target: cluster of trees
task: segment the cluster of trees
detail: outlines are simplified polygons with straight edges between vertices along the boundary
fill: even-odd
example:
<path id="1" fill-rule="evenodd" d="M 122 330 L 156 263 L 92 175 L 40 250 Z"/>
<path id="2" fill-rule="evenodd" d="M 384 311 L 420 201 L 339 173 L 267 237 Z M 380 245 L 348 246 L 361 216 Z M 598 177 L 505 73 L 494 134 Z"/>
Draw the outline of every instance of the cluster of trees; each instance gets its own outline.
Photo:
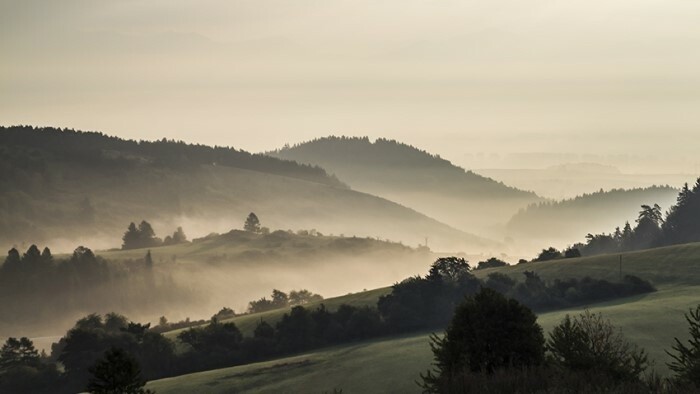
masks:
<path id="1" fill-rule="evenodd" d="M 692 188 L 686 183 L 679 192 L 675 205 L 671 206 L 665 215 L 658 204 L 648 205 L 642 205 L 634 227 L 627 221 L 622 228 L 618 227 L 611 233 L 587 234 L 585 243 L 579 243 L 569 247 L 563 254 L 552 247 L 544 250 L 534 261 L 543 261 L 553 259 L 595 255 L 599 254 L 624 252 L 656 247 L 700 241 L 700 223 L 696 219 L 700 214 L 700 177 Z"/>
<path id="2" fill-rule="evenodd" d="M 492 257 L 488 259 L 487 260 L 478 262 L 477 266 L 473 269 L 477 270 L 490 268 L 494 268 L 503 267 L 508 265 L 508 263 L 502 260 L 495 257 Z"/>
<path id="3" fill-rule="evenodd" d="M 557 392 L 616 392 L 659 393 L 696 392 L 700 387 L 700 318 L 700 305 L 686 316 L 690 326 L 691 339 L 686 344 L 676 339 L 676 345 L 669 354 L 675 359 L 669 366 L 676 374 L 672 379 L 662 380 L 654 375 L 643 375 L 649 365 L 645 351 L 628 341 L 617 328 L 599 314 L 593 314 L 587 311 L 574 317 L 568 315 L 551 331 L 546 339 L 534 313 L 524 305 L 489 288 L 483 288 L 480 292 L 467 298 L 460 304 L 443 336 L 433 335 L 431 343 L 435 361 L 434 369 L 421 376 L 420 384 L 426 393 L 518 392 L 522 393 Z"/>
<path id="4" fill-rule="evenodd" d="M 55 258 L 48 247 L 41 249 L 32 244 L 22 255 L 16 248 L 10 249 L 0 268 L 0 313 L 3 332 L 19 327 L 30 330 L 35 325 L 45 325 L 86 310 L 115 309 L 125 310 L 138 309 L 143 311 L 161 309 L 163 304 L 184 300 L 192 296 L 191 292 L 175 285 L 169 276 L 153 270 L 149 252 L 142 258 L 117 261 L 110 261 L 95 255 L 90 248 L 79 246 L 67 257 Z"/>
<path id="5" fill-rule="evenodd" d="M 64 393 L 79 392 L 87 390 L 94 393 L 111 393 L 122 392 L 139 393 L 146 380 L 166 376 L 177 371 L 176 357 L 173 343 L 162 335 L 148 331 L 149 326 L 130 322 L 123 316 L 113 313 L 103 316 L 93 314 L 80 319 L 59 342 L 54 344 L 50 356 L 38 354 L 32 342 L 26 338 L 17 339 L 9 338 L 0 352 L 0 392 Z"/>
<path id="6" fill-rule="evenodd" d="M 244 337 L 234 323 L 230 322 L 223 323 L 215 319 L 210 324 L 200 327 L 194 327 L 180 333 L 177 339 L 188 346 L 187 352 L 182 355 L 182 362 L 186 369 L 194 371 L 247 363 L 282 355 L 360 339 L 375 337 L 386 332 L 376 309 L 368 307 L 357 307 L 342 305 L 335 311 L 329 311 L 323 304 L 313 310 L 300 306 L 294 307 L 273 326 L 262 319 L 256 326 L 252 337 Z"/>
<path id="7" fill-rule="evenodd" d="M 610 282 L 605 280 L 588 278 L 578 279 L 558 279 L 548 283 L 543 280 L 534 272 L 526 271 L 524 281 L 520 282 L 502 273 L 492 273 L 483 281 L 474 276 L 469 265 L 464 259 L 455 257 L 438 258 L 425 277 L 412 277 L 394 285 L 390 294 L 380 297 L 377 305 L 383 320 L 394 331 L 404 331 L 443 326 L 449 321 L 456 306 L 466 296 L 475 294 L 480 288 L 487 287 L 513 298 L 536 310 L 550 310 L 634 295 L 655 291 L 654 287 L 648 282 L 636 277 L 628 275 L 619 282 Z"/>
<path id="8" fill-rule="evenodd" d="M 483 285 L 516 300 L 537 311 L 560 309 L 580 305 L 652 292 L 656 290 L 652 284 L 633 275 L 625 275 L 620 282 L 610 282 L 605 280 L 586 277 L 579 279 L 575 278 L 565 279 L 556 279 L 550 282 L 543 281 L 534 271 L 524 271 L 525 281 L 519 282 L 503 273 L 492 273 L 488 275 Z"/>
<path id="9" fill-rule="evenodd" d="M 134 222 L 131 222 L 123 236 L 122 241 L 123 239 L 122 249 L 126 250 L 131 249 L 147 248 L 179 244 L 187 242 L 187 238 L 181 226 L 171 235 L 166 236 L 165 239 L 158 238 L 150 223 L 144 220 L 137 226 Z"/>
<path id="10" fill-rule="evenodd" d="M 313 302 L 323 301 L 323 297 L 321 295 L 313 293 L 305 289 L 297 290 L 291 290 L 288 294 L 274 288 L 269 299 L 264 297 L 258 300 L 249 302 L 248 309 L 247 308 L 248 313 L 257 313 L 292 306 L 301 306 Z"/>

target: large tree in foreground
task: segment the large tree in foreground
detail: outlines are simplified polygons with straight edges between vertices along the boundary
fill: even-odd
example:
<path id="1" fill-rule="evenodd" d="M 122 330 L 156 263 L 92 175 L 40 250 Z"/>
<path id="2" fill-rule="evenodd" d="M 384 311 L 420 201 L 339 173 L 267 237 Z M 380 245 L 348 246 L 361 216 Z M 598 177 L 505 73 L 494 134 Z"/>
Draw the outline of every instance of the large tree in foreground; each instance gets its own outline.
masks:
<path id="1" fill-rule="evenodd" d="M 683 382 L 692 384 L 700 388 L 700 304 L 695 309 L 691 309 L 685 316 L 689 326 L 689 330 L 690 338 L 686 345 L 677 338 L 675 338 L 675 344 L 672 348 L 673 352 L 666 352 L 672 357 L 673 361 L 667 365 L 675 374 L 677 379 Z"/>
<path id="2" fill-rule="evenodd" d="M 142 377 L 140 367 L 135 359 L 123 350 L 118 348 L 112 348 L 105 353 L 104 358 L 98 361 L 90 370 L 92 377 L 89 382 L 87 389 L 90 393 L 97 394 L 151 394 L 155 392 L 144 389 L 145 381 Z"/>
<path id="3" fill-rule="evenodd" d="M 468 297 L 457 307 L 454 316 L 443 337 L 433 335 L 431 345 L 435 360 L 435 369 L 422 376 L 422 386 L 428 392 L 439 392 L 446 387 L 454 387 L 452 380 L 471 372 L 491 373 L 497 370 L 513 367 L 517 368 L 540 365 L 544 360 L 545 341 L 541 327 L 536 322 L 537 317 L 532 311 L 515 300 L 506 298 L 501 294 L 489 288 L 483 288 L 476 295 Z"/>

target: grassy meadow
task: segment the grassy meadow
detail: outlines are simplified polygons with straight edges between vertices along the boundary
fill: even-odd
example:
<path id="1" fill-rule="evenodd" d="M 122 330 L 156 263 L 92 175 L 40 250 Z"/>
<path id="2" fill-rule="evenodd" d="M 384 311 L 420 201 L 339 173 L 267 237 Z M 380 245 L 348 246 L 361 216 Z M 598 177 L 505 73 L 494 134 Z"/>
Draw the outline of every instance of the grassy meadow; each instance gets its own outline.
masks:
<path id="1" fill-rule="evenodd" d="M 303 392 L 322 393 L 342 389 L 344 393 L 369 392 L 407 393 L 420 391 L 415 382 L 420 373 L 428 369 L 432 360 L 427 332 L 405 336 L 381 339 L 324 349 L 315 352 L 259 363 L 198 373 L 150 382 L 148 386 L 160 393 L 183 393 L 198 392 L 217 393 L 240 392 Z M 608 318 L 634 343 L 646 349 L 653 364 L 651 369 L 663 375 L 668 373 L 666 349 L 670 349 L 674 337 L 686 338 L 687 328 L 683 313 L 700 302 L 700 243 L 622 254 L 622 273 L 636 275 L 655 284 L 658 292 L 596 304 L 541 314 L 538 320 L 546 333 L 568 313 L 575 314 L 587 308 Z M 620 275 L 618 254 L 535 263 L 475 272 L 480 277 L 496 271 L 519 277 L 524 270 L 533 270 L 546 279 L 590 276 L 614 280 Z M 326 300 L 325 304 L 332 308 L 344 302 L 357 305 L 374 303 L 379 296 L 388 292 L 388 287 Z M 247 334 L 260 318 L 274 323 L 286 310 L 280 310 L 262 314 L 243 316 L 232 319 Z"/>

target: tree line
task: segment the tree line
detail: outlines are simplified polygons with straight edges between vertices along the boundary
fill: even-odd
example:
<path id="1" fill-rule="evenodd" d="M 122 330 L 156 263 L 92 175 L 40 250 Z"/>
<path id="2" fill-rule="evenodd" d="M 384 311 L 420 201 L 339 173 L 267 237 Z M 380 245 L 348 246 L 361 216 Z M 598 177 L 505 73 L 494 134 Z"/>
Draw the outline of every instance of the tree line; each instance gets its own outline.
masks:
<path id="1" fill-rule="evenodd" d="M 682 187 L 677 197 L 676 203 L 664 213 L 658 204 L 642 205 L 634 226 L 627 222 L 621 227 L 616 227 L 612 233 L 586 234 L 586 243 L 578 243 L 569 247 L 562 252 L 553 247 L 545 248 L 533 261 L 543 261 L 555 259 L 623 252 L 694 242 L 700 242 L 700 223 L 697 219 L 700 215 L 700 177 L 691 188 L 687 183 Z"/>
<path id="2" fill-rule="evenodd" d="M 169 275 L 154 269 L 150 251 L 146 252 L 142 258 L 110 261 L 96 255 L 87 247 L 79 246 L 69 256 L 55 259 L 48 247 L 42 249 L 32 244 L 22 255 L 16 248 L 10 249 L 0 268 L 0 314 L 3 318 L 0 323 L 3 333 L 12 330 L 17 326 L 27 327 L 54 322 L 77 312 L 87 310 L 122 309 L 156 310 L 171 302 L 183 302 L 193 295 L 190 291 L 175 285 Z"/>

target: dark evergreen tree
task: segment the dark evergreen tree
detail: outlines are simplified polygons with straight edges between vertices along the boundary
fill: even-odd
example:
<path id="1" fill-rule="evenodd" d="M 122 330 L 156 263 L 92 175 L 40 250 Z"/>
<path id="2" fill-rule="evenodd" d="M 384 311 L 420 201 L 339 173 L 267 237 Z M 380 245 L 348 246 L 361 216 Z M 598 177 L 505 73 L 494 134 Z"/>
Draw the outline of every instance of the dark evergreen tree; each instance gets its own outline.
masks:
<path id="1" fill-rule="evenodd" d="M 21 266 L 21 258 L 17 248 L 13 248 L 8 251 L 8 254 L 2 266 L 2 271 L 5 273 L 14 273 L 20 270 Z"/>
<path id="2" fill-rule="evenodd" d="M 140 235 L 139 231 L 133 221 L 129 225 L 127 230 L 124 235 L 122 239 L 123 240 L 122 249 L 131 249 L 139 247 Z"/>
<path id="3" fill-rule="evenodd" d="M 661 225 L 663 222 L 663 218 L 660 207 L 657 203 L 652 206 L 646 205 L 641 206 L 642 210 L 639 212 L 639 216 L 637 220 L 637 225 L 634 230 L 631 242 L 634 250 L 637 250 L 657 246 L 661 240 Z"/>
<path id="4" fill-rule="evenodd" d="M 248 216 L 244 224 L 244 230 L 248 232 L 255 233 L 259 233 L 261 230 L 260 222 L 259 219 L 256 214 L 251 212 Z"/>
<path id="5" fill-rule="evenodd" d="M 30 339 L 23 337 L 19 339 L 10 337 L 0 349 L 0 371 L 6 371 L 12 368 L 24 366 L 28 366 L 35 367 L 39 365 L 40 361 L 40 357 L 38 352 L 35 348 L 33 343 Z"/>
<path id="6" fill-rule="evenodd" d="M 674 339 L 675 343 L 672 348 L 672 352 L 666 351 L 674 360 L 667 365 L 674 372 L 677 379 L 683 382 L 692 384 L 700 389 L 700 304 L 695 309 L 691 309 L 685 316 L 688 326 L 690 337 L 686 345 L 677 338 Z"/>

